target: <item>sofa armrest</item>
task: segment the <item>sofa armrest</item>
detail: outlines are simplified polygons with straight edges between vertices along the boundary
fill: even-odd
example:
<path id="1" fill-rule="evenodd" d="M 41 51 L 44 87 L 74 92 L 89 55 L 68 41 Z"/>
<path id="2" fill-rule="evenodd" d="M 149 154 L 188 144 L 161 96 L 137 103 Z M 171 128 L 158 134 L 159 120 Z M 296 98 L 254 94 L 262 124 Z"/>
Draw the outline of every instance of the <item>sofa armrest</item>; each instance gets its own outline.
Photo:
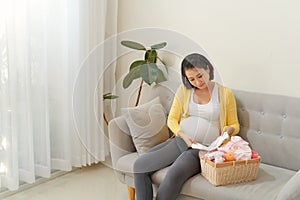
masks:
<path id="1" fill-rule="evenodd" d="M 110 121 L 108 126 L 109 138 L 109 142 L 112 161 L 113 168 L 116 169 L 116 164 L 119 158 L 125 155 L 136 151 L 135 147 L 133 143 L 131 135 L 125 119 L 122 115 L 119 117 L 115 118 Z"/>
<path id="2" fill-rule="evenodd" d="M 300 169 L 284 186 L 278 194 L 276 200 L 299 200 L 300 198 Z"/>

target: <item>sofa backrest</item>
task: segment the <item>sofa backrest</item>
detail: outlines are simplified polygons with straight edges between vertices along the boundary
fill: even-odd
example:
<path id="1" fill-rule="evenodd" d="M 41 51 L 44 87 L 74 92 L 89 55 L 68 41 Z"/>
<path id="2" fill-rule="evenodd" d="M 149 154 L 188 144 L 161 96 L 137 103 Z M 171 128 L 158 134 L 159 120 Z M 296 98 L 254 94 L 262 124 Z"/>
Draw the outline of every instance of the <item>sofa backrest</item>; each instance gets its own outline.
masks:
<path id="1" fill-rule="evenodd" d="M 181 80 L 179 79 L 174 79 L 171 81 L 166 81 L 161 83 L 157 85 L 154 85 L 150 91 L 150 92 L 148 95 L 148 100 L 154 99 L 155 97 L 159 96 L 160 98 L 161 103 L 168 113 L 169 113 L 175 94 L 178 88 L 181 83 Z M 174 75 L 173 75 L 172 77 L 179 77 Z"/>
<path id="2" fill-rule="evenodd" d="M 281 167 L 294 170 L 296 171 L 300 169 L 300 98 L 250 92 L 234 90 L 233 92 L 236 98 L 237 104 L 238 115 L 241 128 L 239 135 L 248 141 L 253 149 L 258 151 L 261 156 L 263 164 L 265 163 Z"/>
<path id="3" fill-rule="evenodd" d="M 239 121 L 241 129 L 239 135 L 249 142 L 252 148 L 260 154 L 263 163 L 265 163 L 294 170 L 300 170 L 300 98 L 291 97 L 236 90 L 232 90 L 236 98 Z M 181 80 L 173 82 L 167 81 L 153 87 L 149 95 L 150 100 L 159 95 L 162 104 L 168 112 L 169 111 L 176 91 L 181 81 Z"/>

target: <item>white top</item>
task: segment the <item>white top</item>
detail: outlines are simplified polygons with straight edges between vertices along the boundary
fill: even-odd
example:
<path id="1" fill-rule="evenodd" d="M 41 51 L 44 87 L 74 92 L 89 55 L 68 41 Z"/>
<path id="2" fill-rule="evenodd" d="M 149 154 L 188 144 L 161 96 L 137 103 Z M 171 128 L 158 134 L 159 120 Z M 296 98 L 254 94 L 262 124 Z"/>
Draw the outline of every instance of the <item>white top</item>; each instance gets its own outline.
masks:
<path id="1" fill-rule="evenodd" d="M 220 107 L 218 95 L 218 87 L 215 83 L 212 93 L 210 101 L 206 104 L 198 104 L 194 102 L 194 88 L 192 89 L 189 106 L 189 110 L 188 112 L 189 116 L 181 121 L 180 126 L 182 131 L 186 134 L 190 136 L 195 140 L 200 143 L 207 145 L 211 144 L 219 135 L 219 119 Z"/>

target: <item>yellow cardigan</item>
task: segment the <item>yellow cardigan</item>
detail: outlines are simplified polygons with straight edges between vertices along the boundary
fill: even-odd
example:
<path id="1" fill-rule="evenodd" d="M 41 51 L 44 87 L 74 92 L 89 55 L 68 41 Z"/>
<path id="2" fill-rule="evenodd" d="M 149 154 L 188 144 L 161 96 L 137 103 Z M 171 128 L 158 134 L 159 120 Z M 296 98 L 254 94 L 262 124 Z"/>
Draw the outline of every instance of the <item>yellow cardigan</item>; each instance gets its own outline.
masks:
<path id="1" fill-rule="evenodd" d="M 230 126 L 234 127 L 235 131 L 230 135 L 235 135 L 239 132 L 240 128 L 237 115 L 236 104 L 235 97 L 230 89 L 219 84 L 217 84 L 219 93 L 220 109 L 220 118 L 219 116 L 220 124 L 220 133 L 224 126 Z M 188 110 L 190 99 L 191 93 L 191 89 L 187 89 L 182 83 L 178 89 L 176 93 L 169 113 L 167 122 L 168 126 L 175 135 L 180 131 L 180 123 L 184 118 L 188 117 Z"/>

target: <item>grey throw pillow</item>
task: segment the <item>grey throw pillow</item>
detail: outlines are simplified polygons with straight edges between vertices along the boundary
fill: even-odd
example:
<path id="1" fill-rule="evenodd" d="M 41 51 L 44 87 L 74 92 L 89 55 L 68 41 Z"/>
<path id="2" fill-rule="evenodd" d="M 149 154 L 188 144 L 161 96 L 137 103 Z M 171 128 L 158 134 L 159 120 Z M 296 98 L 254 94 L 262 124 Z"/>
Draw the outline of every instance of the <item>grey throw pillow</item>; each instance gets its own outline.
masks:
<path id="1" fill-rule="evenodd" d="M 141 154 L 143 153 L 152 147 L 168 139 L 169 135 L 168 129 L 166 123 L 166 112 L 160 102 L 159 97 L 157 97 L 151 101 L 139 106 L 135 107 L 123 108 L 121 113 L 124 115 L 130 131 L 133 141 L 138 153 Z"/>

